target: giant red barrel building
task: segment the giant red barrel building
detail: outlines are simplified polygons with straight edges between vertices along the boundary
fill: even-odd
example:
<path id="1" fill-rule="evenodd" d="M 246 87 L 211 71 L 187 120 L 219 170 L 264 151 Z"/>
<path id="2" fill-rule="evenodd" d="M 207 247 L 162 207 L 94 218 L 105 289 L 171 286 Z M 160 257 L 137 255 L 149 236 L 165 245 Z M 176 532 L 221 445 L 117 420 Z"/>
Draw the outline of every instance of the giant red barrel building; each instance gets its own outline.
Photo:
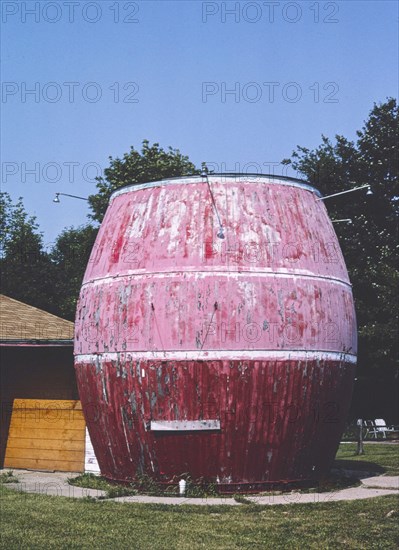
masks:
<path id="1" fill-rule="evenodd" d="M 83 280 L 76 318 L 75 363 L 82 404 L 101 471 L 107 478 L 129 481 L 144 473 L 158 481 L 172 482 L 182 474 L 219 483 L 227 490 L 271 482 L 316 479 L 325 474 L 334 458 L 349 407 L 356 359 L 356 324 L 350 281 L 331 221 L 317 190 L 298 180 L 280 177 L 211 175 L 186 177 L 124 187 L 113 193 Z"/>

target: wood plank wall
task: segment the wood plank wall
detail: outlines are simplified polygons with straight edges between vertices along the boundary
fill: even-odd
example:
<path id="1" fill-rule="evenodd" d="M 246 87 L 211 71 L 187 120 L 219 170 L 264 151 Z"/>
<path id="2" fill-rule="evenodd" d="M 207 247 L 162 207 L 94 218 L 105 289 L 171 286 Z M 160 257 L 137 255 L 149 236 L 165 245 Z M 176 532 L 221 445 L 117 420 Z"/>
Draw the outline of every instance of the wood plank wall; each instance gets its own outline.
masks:
<path id="1" fill-rule="evenodd" d="M 85 422 L 80 401 L 74 400 L 49 400 L 27 399 L 15 399 L 13 407 L 4 463 L 4 467 L 13 468 L 66 471 L 80 472 L 84 471 L 85 453 Z"/>

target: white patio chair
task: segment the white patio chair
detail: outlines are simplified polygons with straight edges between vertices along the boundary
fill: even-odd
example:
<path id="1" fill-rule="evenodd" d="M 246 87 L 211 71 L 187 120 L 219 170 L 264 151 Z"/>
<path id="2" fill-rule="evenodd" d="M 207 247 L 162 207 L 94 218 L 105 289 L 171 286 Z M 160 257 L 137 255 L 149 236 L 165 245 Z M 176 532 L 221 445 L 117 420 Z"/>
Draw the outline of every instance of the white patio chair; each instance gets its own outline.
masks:
<path id="1" fill-rule="evenodd" d="M 377 437 L 377 431 L 373 420 L 364 420 L 363 423 L 363 427 L 365 428 L 365 432 L 364 439 L 366 439 L 369 435 L 372 436 Z"/>
<path id="2" fill-rule="evenodd" d="M 386 436 L 387 432 L 391 432 L 396 431 L 397 427 L 395 426 L 390 426 L 388 427 L 385 420 L 383 419 L 376 419 L 375 418 L 374 423 L 375 429 L 374 427 L 375 438 L 381 433 L 384 439 L 386 439 L 387 435 Z"/>

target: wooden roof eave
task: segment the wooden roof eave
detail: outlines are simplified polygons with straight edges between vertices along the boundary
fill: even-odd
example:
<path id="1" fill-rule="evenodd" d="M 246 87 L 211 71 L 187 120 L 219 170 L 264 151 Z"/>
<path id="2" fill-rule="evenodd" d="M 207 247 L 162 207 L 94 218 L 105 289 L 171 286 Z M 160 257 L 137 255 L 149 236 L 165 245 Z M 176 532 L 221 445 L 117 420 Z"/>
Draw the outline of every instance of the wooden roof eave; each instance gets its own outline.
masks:
<path id="1" fill-rule="evenodd" d="M 73 347 L 73 339 L 63 340 L 17 340 L 11 339 L 13 340 L 0 340 L 0 347 Z"/>

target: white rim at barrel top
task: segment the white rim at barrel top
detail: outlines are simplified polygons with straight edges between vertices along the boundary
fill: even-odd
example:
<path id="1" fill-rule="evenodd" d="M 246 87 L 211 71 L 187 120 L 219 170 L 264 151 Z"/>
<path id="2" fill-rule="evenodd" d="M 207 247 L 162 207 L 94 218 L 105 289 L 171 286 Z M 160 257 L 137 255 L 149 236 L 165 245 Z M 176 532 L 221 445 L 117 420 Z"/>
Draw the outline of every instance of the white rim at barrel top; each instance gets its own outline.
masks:
<path id="1" fill-rule="evenodd" d="M 280 360 L 289 361 L 299 361 L 304 362 L 317 360 L 322 361 L 333 361 L 341 363 L 357 364 L 357 354 L 341 351 L 317 350 L 296 350 L 288 348 L 284 350 L 280 349 L 234 350 L 158 350 L 143 351 L 145 350 L 107 351 L 87 354 L 75 353 L 75 359 L 81 363 L 93 363 L 100 359 L 108 362 L 121 360 L 132 361 L 142 360 L 143 361 L 153 360 L 176 361 L 210 361 L 221 360 L 225 361 L 234 360 L 276 361 Z"/>
<path id="2" fill-rule="evenodd" d="M 217 183 L 225 183 L 228 181 L 265 183 L 300 188 L 312 192 L 318 197 L 322 197 L 322 194 L 314 187 L 301 180 L 287 177 L 257 174 L 238 174 L 234 175 L 228 174 L 213 174 L 206 177 L 198 175 L 177 177 L 139 184 L 132 184 L 124 186 L 114 191 L 111 195 L 110 202 L 118 196 L 126 193 L 163 186 L 176 185 L 183 185 L 201 183 L 207 184 L 207 179 L 210 184 Z"/>

